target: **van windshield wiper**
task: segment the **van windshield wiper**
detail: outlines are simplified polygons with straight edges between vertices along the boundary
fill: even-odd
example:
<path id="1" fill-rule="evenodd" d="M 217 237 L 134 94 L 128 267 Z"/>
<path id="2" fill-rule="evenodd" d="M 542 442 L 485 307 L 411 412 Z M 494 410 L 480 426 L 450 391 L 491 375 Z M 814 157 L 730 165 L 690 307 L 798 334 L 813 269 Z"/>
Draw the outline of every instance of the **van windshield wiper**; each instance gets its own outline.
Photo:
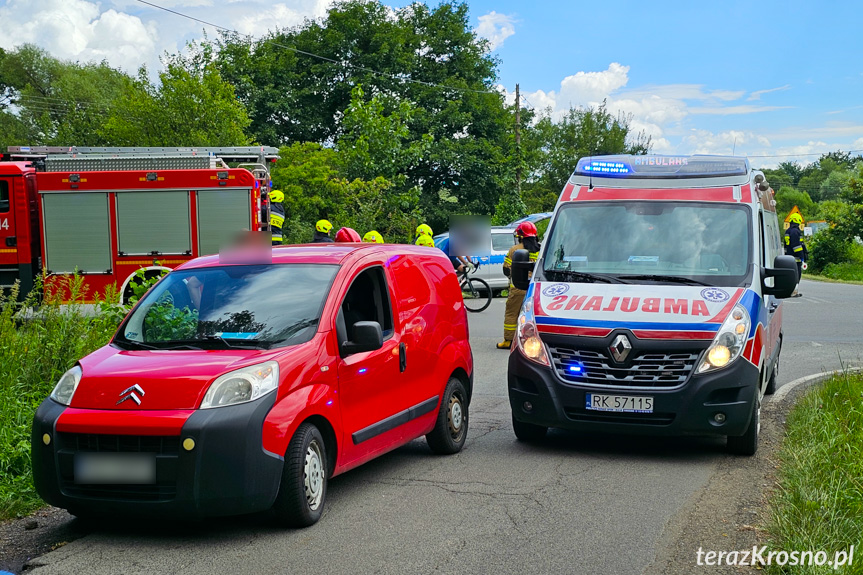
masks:
<path id="1" fill-rule="evenodd" d="M 593 283 L 597 282 L 612 283 L 630 283 L 622 280 L 618 277 L 609 275 L 575 271 L 569 270 L 545 270 L 545 274 L 553 281 L 584 282 Z"/>
<path id="2" fill-rule="evenodd" d="M 150 344 L 127 339 L 125 340 L 115 340 L 114 343 L 130 350 L 138 349 L 153 350 L 200 350 L 204 348 L 189 344 L 169 345 L 162 346 Z M 158 342 L 161 343 L 173 343 L 171 342 Z"/>
<path id="3" fill-rule="evenodd" d="M 660 282 L 676 283 L 692 285 L 711 286 L 712 284 L 686 277 L 680 276 L 672 276 L 653 274 L 641 274 L 637 275 L 622 275 L 618 277 L 635 280 L 650 280 Z"/>
<path id="4" fill-rule="evenodd" d="M 259 340 L 251 340 L 236 338 L 226 338 L 222 336 L 214 334 L 209 334 L 205 336 L 206 340 L 213 341 L 218 341 L 225 345 L 227 348 L 236 349 L 269 349 L 271 343 Z M 232 342 L 249 342 L 247 343 L 229 343 Z"/>

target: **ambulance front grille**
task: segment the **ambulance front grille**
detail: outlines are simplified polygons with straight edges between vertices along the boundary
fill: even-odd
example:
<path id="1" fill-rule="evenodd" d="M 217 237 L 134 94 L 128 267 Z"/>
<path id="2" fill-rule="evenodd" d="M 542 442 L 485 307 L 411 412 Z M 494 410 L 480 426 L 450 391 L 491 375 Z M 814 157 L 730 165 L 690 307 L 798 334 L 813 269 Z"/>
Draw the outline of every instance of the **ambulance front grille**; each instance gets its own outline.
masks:
<path id="1" fill-rule="evenodd" d="M 702 350 L 681 350 L 670 353 L 642 352 L 633 351 L 635 357 L 623 365 L 615 363 L 608 352 L 597 350 L 578 350 L 561 347 L 549 347 L 554 368 L 559 376 L 566 382 L 614 387 L 623 387 L 668 388 L 680 386 L 688 379 L 695 367 Z"/>

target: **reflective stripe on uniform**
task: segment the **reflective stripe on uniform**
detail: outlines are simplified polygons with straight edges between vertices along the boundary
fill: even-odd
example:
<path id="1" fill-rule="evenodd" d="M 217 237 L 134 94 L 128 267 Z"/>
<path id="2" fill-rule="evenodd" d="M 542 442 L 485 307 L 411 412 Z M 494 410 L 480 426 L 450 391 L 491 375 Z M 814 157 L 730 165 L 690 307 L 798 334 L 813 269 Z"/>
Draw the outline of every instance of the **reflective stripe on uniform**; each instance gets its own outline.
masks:
<path id="1" fill-rule="evenodd" d="M 276 213 L 271 213 L 270 217 L 271 225 L 274 227 L 282 227 L 282 226 L 286 218 Z"/>
<path id="2" fill-rule="evenodd" d="M 529 257 L 530 261 L 534 262 L 537 260 L 538 256 L 538 252 L 532 252 L 534 253 L 530 253 Z"/>
<path id="3" fill-rule="evenodd" d="M 793 248 L 794 253 L 795 252 L 799 252 L 803 251 L 803 246 L 801 245 L 799 245 Z"/>
<path id="4" fill-rule="evenodd" d="M 512 261 L 509 257 L 505 257 L 504 260 L 504 265 L 509 266 L 511 265 Z"/>

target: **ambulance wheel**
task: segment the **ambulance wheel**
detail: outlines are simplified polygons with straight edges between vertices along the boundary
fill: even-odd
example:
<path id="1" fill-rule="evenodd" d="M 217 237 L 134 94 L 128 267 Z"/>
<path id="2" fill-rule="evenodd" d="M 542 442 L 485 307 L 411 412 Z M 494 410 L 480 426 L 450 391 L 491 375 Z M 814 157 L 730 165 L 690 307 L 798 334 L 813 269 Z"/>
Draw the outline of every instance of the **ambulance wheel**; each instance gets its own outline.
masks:
<path id="1" fill-rule="evenodd" d="M 282 477 L 278 493 L 273 506 L 273 510 L 279 522 L 288 527 L 306 527 L 314 524 L 321 518 L 325 502 L 327 487 L 327 461 L 325 443 L 319 430 L 312 424 L 308 422 L 301 424 L 292 438 L 286 452 Z"/>
<path id="2" fill-rule="evenodd" d="M 773 368 L 772 373 L 767 383 L 765 390 L 765 395 L 771 395 L 775 393 L 776 389 L 776 384 L 779 366 L 779 361 L 778 358 Z"/>
<path id="3" fill-rule="evenodd" d="M 760 418 L 761 409 L 760 400 L 757 393 L 753 405 L 753 409 L 749 424 L 745 433 L 741 436 L 727 436 L 727 449 L 730 454 L 749 456 L 756 454 L 761 423 Z"/>
<path id="4" fill-rule="evenodd" d="M 537 425 L 519 421 L 512 415 L 512 424 L 514 432 L 518 440 L 525 442 L 536 442 L 544 439 L 547 433 L 547 427 Z"/>
<path id="5" fill-rule="evenodd" d="M 446 455 L 458 453 L 463 448 L 466 438 L 469 421 L 469 416 L 466 391 L 462 382 L 457 377 L 452 377 L 447 384 L 440 406 L 435 428 L 425 437 L 430 448 L 434 453 Z"/>

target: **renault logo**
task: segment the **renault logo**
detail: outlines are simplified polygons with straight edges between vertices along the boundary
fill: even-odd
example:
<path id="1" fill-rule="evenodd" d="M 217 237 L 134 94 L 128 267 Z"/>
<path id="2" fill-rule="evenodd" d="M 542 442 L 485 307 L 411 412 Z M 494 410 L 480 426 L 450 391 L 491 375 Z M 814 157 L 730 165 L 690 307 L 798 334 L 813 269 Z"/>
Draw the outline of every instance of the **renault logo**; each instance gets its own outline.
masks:
<path id="1" fill-rule="evenodd" d="M 622 334 L 618 334 L 613 341 L 609 349 L 610 349 L 613 358 L 617 363 L 621 363 L 625 361 L 632 347 L 628 338 Z"/>
<path id="2" fill-rule="evenodd" d="M 141 399 L 145 394 L 144 390 L 137 384 L 136 384 L 123 391 L 120 395 L 120 400 L 115 404 L 118 405 L 129 399 L 133 400 L 137 405 L 141 406 Z M 140 397 L 136 392 L 137 391 L 140 395 Z"/>

